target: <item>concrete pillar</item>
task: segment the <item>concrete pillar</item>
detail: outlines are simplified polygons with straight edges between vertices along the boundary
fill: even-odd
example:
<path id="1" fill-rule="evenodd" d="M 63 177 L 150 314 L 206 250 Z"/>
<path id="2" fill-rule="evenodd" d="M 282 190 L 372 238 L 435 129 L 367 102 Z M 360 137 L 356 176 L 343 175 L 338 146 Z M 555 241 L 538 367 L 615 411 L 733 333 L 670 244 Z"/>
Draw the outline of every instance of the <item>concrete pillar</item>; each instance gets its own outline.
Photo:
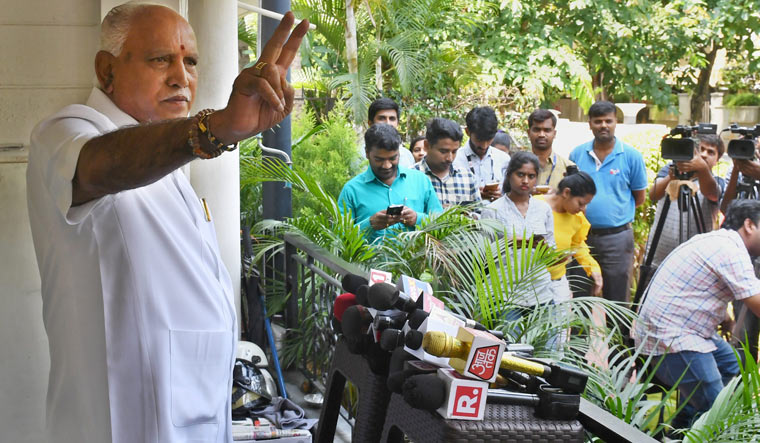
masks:
<path id="1" fill-rule="evenodd" d="M 643 103 L 616 103 L 615 106 L 619 108 L 623 112 L 624 118 L 623 124 L 636 124 L 636 117 L 639 111 L 647 105 Z"/>
<path id="2" fill-rule="evenodd" d="M 714 92 L 710 94 L 710 102 L 709 106 L 710 110 L 710 122 L 718 125 L 718 129 L 720 130 L 728 126 L 729 122 L 726 122 L 725 111 L 723 105 L 724 92 Z"/>
<path id="3" fill-rule="evenodd" d="M 292 216 L 292 189 L 283 182 L 265 182 L 262 186 L 263 200 L 262 204 L 263 218 L 279 220 Z M 291 117 L 287 116 L 276 126 L 262 134 L 262 142 L 264 146 L 282 151 L 288 156 L 292 158 L 291 139 Z M 261 54 L 261 48 L 269 41 L 280 21 L 260 15 L 259 24 L 259 32 L 257 42 L 259 49 L 256 53 Z M 270 11 L 285 14 L 290 8 L 290 0 L 262 0 L 261 7 Z M 290 81 L 290 69 L 287 75 L 288 81 Z M 274 157 L 281 158 L 279 155 Z"/>
<path id="4" fill-rule="evenodd" d="M 678 93 L 678 107 L 679 111 L 678 124 L 681 125 L 689 125 L 691 120 L 691 95 L 688 93 Z"/>
<path id="5" fill-rule="evenodd" d="M 206 108 L 220 109 L 226 106 L 234 80 L 238 73 L 237 4 L 236 0 L 195 0 L 188 3 L 188 18 L 195 32 L 200 58 L 198 67 L 199 81 L 193 112 Z M 190 181 L 199 197 L 207 200 L 214 222 L 222 258 L 230 274 L 234 288 L 236 304 L 239 315 L 240 287 L 240 221 L 239 156 L 238 151 L 225 153 L 216 159 L 192 161 L 190 168 Z"/>

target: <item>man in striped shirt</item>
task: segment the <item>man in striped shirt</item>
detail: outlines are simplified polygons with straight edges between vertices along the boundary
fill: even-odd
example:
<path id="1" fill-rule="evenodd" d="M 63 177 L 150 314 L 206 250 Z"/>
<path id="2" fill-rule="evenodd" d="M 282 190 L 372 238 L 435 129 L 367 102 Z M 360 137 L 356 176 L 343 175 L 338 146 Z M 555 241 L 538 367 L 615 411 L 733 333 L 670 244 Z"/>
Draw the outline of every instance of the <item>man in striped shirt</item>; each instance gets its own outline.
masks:
<path id="1" fill-rule="evenodd" d="M 444 209 L 452 205 L 482 201 L 478 185 L 473 174 L 466 169 L 456 167 L 453 163 L 461 144 L 463 134 L 458 124 L 451 120 L 440 118 L 434 118 L 427 124 L 425 144 L 427 154 L 419 163 L 415 164 L 414 168 L 426 174 L 430 179 L 440 202 Z"/>
<path id="2" fill-rule="evenodd" d="M 742 300 L 756 315 L 760 315 L 760 281 L 755 276 L 750 256 L 760 256 L 760 200 L 737 200 L 729 206 L 722 229 L 696 236 L 679 246 L 664 259 L 646 290 L 634 331 L 633 336 L 642 353 L 656 356 L 664 355 L 662 363 L 657 369 L 656 376 L 665 383 L 675 385 L 682 374 L 678 387 L 684 399 L 691 395 L 688 403 L 673 421 L 673 427 L 688 428 L 697 416 L 709 409 L 723 386 L 740 371 L 730 344 L 718 337 L 717 326 L 724 319 L 728 303 L 733 300 Z"/>

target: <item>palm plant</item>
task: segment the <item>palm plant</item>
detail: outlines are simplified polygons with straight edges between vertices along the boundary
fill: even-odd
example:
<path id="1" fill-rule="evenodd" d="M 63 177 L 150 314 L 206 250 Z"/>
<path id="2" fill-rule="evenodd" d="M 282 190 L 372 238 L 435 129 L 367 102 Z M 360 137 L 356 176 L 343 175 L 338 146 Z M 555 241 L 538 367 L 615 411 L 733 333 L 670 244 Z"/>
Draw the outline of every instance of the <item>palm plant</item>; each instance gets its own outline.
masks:
<path id="1" fill-rule="evenodd" d="M 418 277 L 426 273 L 430 275 L 435 287 L 448 288 L 453 282 L 448 278 L 451 274 L 446 257 L 450 257 L 454 251 L 479 240 L 485 234 L 493 234 L 499 227 L 490 220 L 475 220 L 469 216 L 469 212 L 477 209 L 475 205 L 465 207 L 452 205 L 441 213 L 427 219 L 414 231 L 398 231 L 395 237 L 387 239 L 385 243 L 377 245 L 379 257 L 376 261 L 377 266 L 390 272 Z"/>
<path id="2" fill-rule="evenodd" d="M 590 377 L 586 393 L 586 397 L 622 420 L 642 430 L 658 436 L 668 429 L 673 417 L 686 405 L 684 401 L 674 413 L 669 413 L 670 400 L 675 394 L 680 377 L 668 390 L 653 383 L 654 374 L 662 362 L 662 358 L 651 356 L 642 356 L 640 346 L 631 353 L 626 349 L 619 349 L 611 355 L 608 369 L 593 366 L 579 359 L 574 362 L 586 370 Z M 618 347 L 607 340 L 605 345 L 614 350 Z M 655 391 L 659 392 L 659 396 L 651 395 Z"/>
<path id="3" fill-rule="evenodd" d="M 760 441 L 760 417 L 758 413 L 760 406 L 760 373 L 757 362 L 753 358 L 747 345 L 743 343 L 742 356 L 736 355 L 740 369 L 740 376 L 735 378 L 723 388 L 709 410 L 699 417 L 689 430 L 685 432 L 683 441 L 688 443 L 707 442 L 751 442 Z"/>
<path id="4" fill-rule="evenodd" d="M 261 234 L 263 238 L 270 238 L 257 251 L 257 257 L 270 252 L 278 252 L 282 247 L 280 235 L 285 232 L 291 232 L 305 237 L 326 250 L 349 262 L 356 263 L 368 262 L 375 254 L 374 248 L 366 242 L 364 233 L 353 221 L 350 212 L 342 213 L 336 200 L 325 191 L 320 184 L 310 177 L 301 173 L 296 167 L 291 168 L 280 160 L 269 157 L 258 158 L 246 159 L 246 170 L 250 171 L 250 176 L 241 179 L 241 185 L 269 181 L 280 181 L 288 183 L 297 191 L 310 193 L 318 203 L 320 210 L 315 213 L 282 221 L 270 220 L 261 221 L 254 227 L 254 231 Z"/>
<path id="5" fill-rule="evenodd" d="M 389 86 L 398 86 L 402 93 L 409 94 L 418 82 L 426 66 L 422 49 L 429 26 L 436 20 L 435 15 L 452 7 L 449 2 L 437 0 L 392 1 L 388 2 L 373 0 L 362 3 L 327 0 L 297 0 L 292 3 L 293 10 L 301 17 L 308 18 L 316 27 L 317 39 L 313 36 L 307 37 L 309 45 L 301 57 L 309 63 L 314 59 L 318 65 L 318 57 L 313 57 L 315 43 L 321 43 L 327 51 L 340 56 L 340 63 L 331 66 L 327 74 L 331 79 L 329 86 L 330 90 L 344 90 L 343 97 L 352 113 L 356 126 L 365 123 L 367 106 L 380 90 L 385 88 L 382 79 L 386 75 L 390 81 Z M 360 37 L 374 35 L 373 39 Z M 381 79 L 378 85 L 377 78 Z"/>

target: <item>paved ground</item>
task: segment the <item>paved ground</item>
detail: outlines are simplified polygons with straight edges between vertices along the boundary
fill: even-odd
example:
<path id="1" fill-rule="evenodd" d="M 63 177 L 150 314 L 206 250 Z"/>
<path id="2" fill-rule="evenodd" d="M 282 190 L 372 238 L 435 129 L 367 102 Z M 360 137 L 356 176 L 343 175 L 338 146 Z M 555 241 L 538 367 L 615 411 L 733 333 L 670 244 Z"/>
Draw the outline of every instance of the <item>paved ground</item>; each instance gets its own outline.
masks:
<path id="1" fill-rule="evenodd" d="M 303 375 L 298 370 L 291 370 L 284 373 L 285 383 L 289 398 L 294 402 L 303 408 L 308 418 L 319 418 L 320 413 L 320 409 L 308 405 L 304 399 L 304 394 L 301 390 L 301 385 L 305 379 Z M 351 426 L 343 419 L 339 416 L 335 437 L 333 441 L 337 443 L 351 443 Z"/>

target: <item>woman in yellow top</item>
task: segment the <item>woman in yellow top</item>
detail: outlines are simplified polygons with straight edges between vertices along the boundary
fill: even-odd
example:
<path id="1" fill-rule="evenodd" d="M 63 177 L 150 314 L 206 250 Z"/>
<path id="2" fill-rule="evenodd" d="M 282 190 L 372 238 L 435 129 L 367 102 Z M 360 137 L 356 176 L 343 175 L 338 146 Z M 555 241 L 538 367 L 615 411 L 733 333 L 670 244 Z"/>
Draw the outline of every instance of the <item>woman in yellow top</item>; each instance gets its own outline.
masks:
<path id="1" fill-rule="evenodd" d="M 554 236 L 557 248 L 561 250 L 573 250 L 573 256 L 584 269 L 594 282 L 593 295 L 601 296 L 602 284 L 602 277 L 599 265 L 590 253 L 585 240 L 591 226 L 584 214 L 586 206 L 593 198 L 596 192 L 596 187 L 592 178 L 587 173 L 580 171 L 574 165 L 568 167 L 565 176 L 560 182 L 555 194 L 544 195 L 544 199 L 552 208 L 554 220 Z M 568 281 L 565 275 L 566 271 L 566 261 L 551 268 L 552 287 L 554 294 L 554 302 L 558 303 L 572 298 Z"/>

